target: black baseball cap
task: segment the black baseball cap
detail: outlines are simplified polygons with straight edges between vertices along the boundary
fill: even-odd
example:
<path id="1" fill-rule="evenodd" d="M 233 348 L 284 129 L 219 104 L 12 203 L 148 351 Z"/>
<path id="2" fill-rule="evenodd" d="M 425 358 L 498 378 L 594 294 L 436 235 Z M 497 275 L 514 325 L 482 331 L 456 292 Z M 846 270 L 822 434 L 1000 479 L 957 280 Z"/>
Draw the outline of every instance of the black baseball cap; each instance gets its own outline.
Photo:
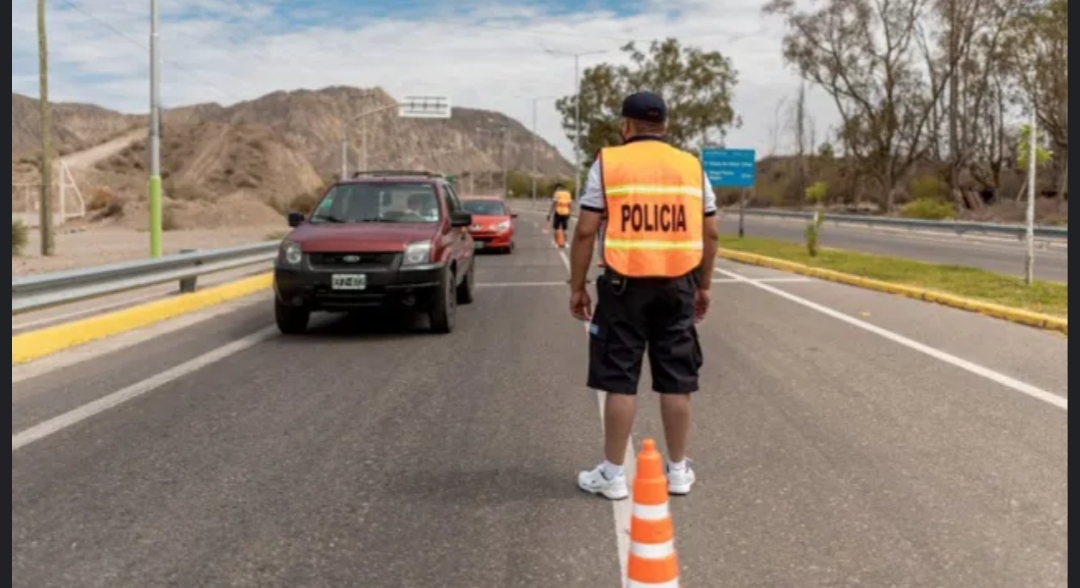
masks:
<path id="1" fill-rule="evenodd" d="M 666 123 L 666 105 L 660 96 L 652 92 L 642 91 L 630 95 L 623 102 L 621 114 L 624 118 L 656 123 Z"/>

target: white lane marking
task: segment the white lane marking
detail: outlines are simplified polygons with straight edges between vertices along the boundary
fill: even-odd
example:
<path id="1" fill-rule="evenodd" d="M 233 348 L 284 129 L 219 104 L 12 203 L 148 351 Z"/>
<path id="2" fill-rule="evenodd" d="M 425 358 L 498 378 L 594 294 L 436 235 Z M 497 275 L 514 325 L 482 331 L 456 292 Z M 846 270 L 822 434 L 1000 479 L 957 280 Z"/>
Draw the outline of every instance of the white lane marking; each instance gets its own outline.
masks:
<path id="1" fill-rule="evenodd" d="M 1068 399 L 974 363 L 908 338 L 896 333 L 850 316 L 830 308 L 760 282 L 716 267 L 718 273 L 746 283 L 795 303 L 876 335 L 1001 385 L 1066 411 L 1068 406 Z"/>
<path id="2" fill-rule="evenodd" d="M 243 338 L 227 344 L 145 380 L 141 381 L 12 435 L 12 452 L 65 429 L 126 402 L 150 392 L 180 378 L 256 345 L 276 335 L 277 331 L 276 327 L 267 327 Z"/>
<path id="3" fill-rule="evenodd" d="M 630 549 L 630 542 L 629 538 L 633 499 L 631 489 L 631 496 L 628 500 L 612 501 L 612 505 L 616 536 L 621 578 L 625 579 L 627 575 L 627 568 Z M 624 473 L 629 480 L 633 481 L 636 468 L 632 434 L 628 440 L 624 463 Z M 604 430 L 605 398 L 605 393 L 601 391 L 595 391 L 599 408 L 602 434 Z M 568 272 L 571 268 L 570 262 L 565 251 L 556 250 Z M 588 334 L 589 330 L 589 322 L 583 322 L 584 331 Z M 554 242 L 549 240 L 550 245 L 554 248 Z"/>

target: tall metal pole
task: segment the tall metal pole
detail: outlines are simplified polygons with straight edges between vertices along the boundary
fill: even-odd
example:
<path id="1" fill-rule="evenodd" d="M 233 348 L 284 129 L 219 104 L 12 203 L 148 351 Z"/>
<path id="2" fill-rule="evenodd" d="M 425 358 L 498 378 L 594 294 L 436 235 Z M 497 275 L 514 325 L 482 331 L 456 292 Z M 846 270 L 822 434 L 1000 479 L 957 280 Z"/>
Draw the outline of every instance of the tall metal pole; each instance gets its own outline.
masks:
<path id="1" fill-rule="evenodd" d="M 162 256 L 162 185 L 160 165 L 160 93 L 159 19 L 158 0 L 151 0 L 150 69 L 151 76 L 150 101 L 151 124 L 149 141 L 150 145 L 149 207 L 150 217 L 150 256 L 155 258 Z"/>
<path id="2" fill-rule="evenodd" d="M 501 130 L 502 139 L 501 146 L 501 163 L 503 174 L 503 186 L 502 191 L 504 199 L 509 197 L 508 190 L 508 171 L 506 154 L 507 156 L 507 141 L 508 135 L 507 128 L 503 127 Z"/>
<path id="3" fill-rule="evenodd" d="M 39 221 L 41 238 L 41 253 L 44 257 L 53 255 L 55 250 L 54 242 L 52 202 L 51 106 L 49 102 L 48 83 L 48 61 L 45 0 L 37 0 L 37 19 L 39 50 L 39 101 L 41 124 L 41 153 L 40 168 L 41 188 L 39 210 L 40 217 Z"/>
<path id="4" fill-rule="evenodd" d="M 340 177 L 343 181 L 347 178 L 348 172 L 348 136 L 347 123 L 343 123 L 342 128 L 341 157 L 341 168 Z"/>
<path id="5" fill-rule="evenodd" d="M 1026 284 L 1031 285 L 1034 280 L 1034 257 L 1035 253 L 1034 236 L 1035 213 L 1037 148 L 1037 111 L 1033 101 L 1030 125 L 1029 141 L 1028 186 L 1026 218 L 1026 242 L 1027 248 L 1025 264 L 1025 278 Z"/>
<path id="6" fill-rule="evenodd" d="M 537 183 L 536 178 L 538 171 L 537 156 L 538 140 L 537 106 L 539 99 L 534 97 L 533 101 L 532 118 L 532 163 L 531 186 L 531 196 L 533 207 L 535 208 L 537 193 Z"/>
<path id="7" fill-rule="evenodd" d="M 575 173 L 574 182 L 575 187 L 574 194 L 575 199 L 580 197 L 581 165 L 580 159 L 581 131 L 581 101 L 580 58 L 580 54 L 574 54 L 575 66 L 575 134 L 574 155 L 575 159 L 574 168 Z"/>

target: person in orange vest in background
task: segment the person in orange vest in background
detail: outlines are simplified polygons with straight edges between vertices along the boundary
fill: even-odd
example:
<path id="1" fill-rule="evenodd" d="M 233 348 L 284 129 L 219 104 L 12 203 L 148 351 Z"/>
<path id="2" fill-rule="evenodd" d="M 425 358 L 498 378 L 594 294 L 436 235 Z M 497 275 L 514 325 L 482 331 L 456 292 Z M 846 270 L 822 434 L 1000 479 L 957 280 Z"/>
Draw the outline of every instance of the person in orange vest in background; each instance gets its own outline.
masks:
<path id="1" fill-rule="evenodd" d="M 573 197 L 569 191 L 565 189 L 561 183 L 555 185 L 555 189 L 552 205 L 548 215 L 547 220 L 552 223 L 552 229 L 554 233 L 555 242 L 558 247 L 564 248 L 566 244 L 566 231 L 568 231 Z"/>
<path id="2" fill-rule="evenodd" d="M 698 157 L 665 143 L 666 106 L 658 94 L 643 91 L 627 97 L 622 106 L 622 145 L 604 148 L 592 167 L 580 197 L 580 211 L 571 246 L 570 313 L 577 319 L 589 322 L 590 343 L 587 387 L 606 393 L 604 414 L 605 458 L 598 466 L 578 473 L 579 488 L 616 501 L 630 496 L 623 468 L 635 412 L 635 401 L 644 354 L 648 353 L 654 391 L 659 393 L 668 454 L 668 492 L 675 495 L 688 494 L 697 479 L 687 460 L 691 394 L 697 391 L 703 358 L 695 325 L 704 319 L 710 304 L 710 289 L 719 236 L 716 199 Z M 598 232 L 603 222 L 602 253 L 606 266 L 596 283 L 597 303 L 594 309 L 585 284 Z"/>

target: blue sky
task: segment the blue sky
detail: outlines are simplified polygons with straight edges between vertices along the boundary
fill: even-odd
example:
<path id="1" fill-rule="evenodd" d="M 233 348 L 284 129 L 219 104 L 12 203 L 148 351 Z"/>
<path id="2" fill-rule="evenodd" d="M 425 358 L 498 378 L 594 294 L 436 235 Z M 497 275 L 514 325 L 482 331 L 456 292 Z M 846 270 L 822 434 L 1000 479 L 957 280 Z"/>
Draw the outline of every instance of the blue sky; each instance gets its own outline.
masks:
<path id="1" fill-rule="evenodd" d="M 790 102 L 799 84 L 780 56 L 781 23 L 763 18 L 759 3 L 751 0 L 644 0 L 633 3 L 610 0 L 488 0 L 398 0 L 161 0 L 162 103 L 172 106 L 201 102 L 229 104 L 275 91 L 343 85 L 362 87 L 381 86 L 393 95 L 448 94 L 455 105 L 499 110 L 530 125 L 535 101 L 539 133 L 567 154 L 571 153 L 550 97 L 571 94 L 574 87 L 573 58 L 549 52 L 604 52 L 582 58 L 583 67 L 604 61 L 621 62 L 620 46 L 631 40 L 642 41 L 673 36 L 686 43 L 728 54 L 741 74 L 734 105 L 745 124 L 730 134 L 728 145 L 753 148 L 762 153 L 788 151 L 792 133 L 775 128 L 785 125 L 783 102 Z M 87 102 L 127 112 L 146 112 L 148 100 L 148 0 L 49 0 L 50 92 L 53 100 Z M 12 0 L 12 91 L 34 96 L 38 93 L 35 0 Z M 826 97 L 813 94 L 810 103 L 820 141 L 837 118 Z"/>

